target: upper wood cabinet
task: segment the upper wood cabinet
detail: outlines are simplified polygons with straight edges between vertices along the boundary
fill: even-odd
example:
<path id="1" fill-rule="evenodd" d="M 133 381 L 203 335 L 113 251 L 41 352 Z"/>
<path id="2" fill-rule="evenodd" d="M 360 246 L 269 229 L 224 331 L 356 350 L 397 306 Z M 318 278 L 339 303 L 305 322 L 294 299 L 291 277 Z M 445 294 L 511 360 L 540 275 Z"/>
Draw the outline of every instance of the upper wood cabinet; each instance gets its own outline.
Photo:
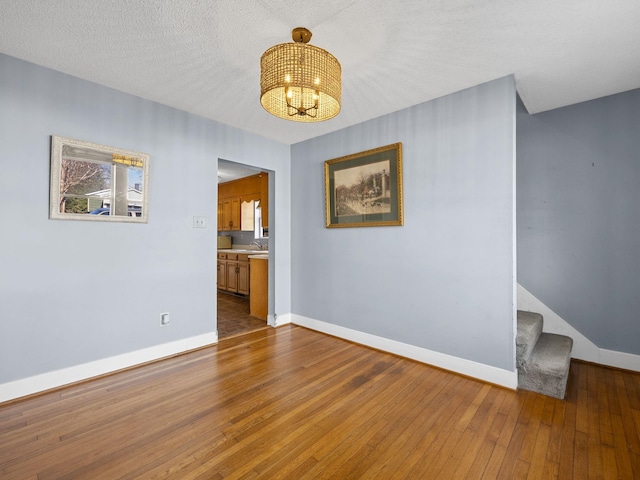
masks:
<path id="1" fill-rule="evenodd" d="M 268 172 L 262 172 L 255 175 L 224 183 L 218 185 L 218 230 L 240 230 L 241 226 L 241 203 L 252 200 L 256 201 L 260 201 L 260 206 L 262 210 L 262 221 L 263 227 L 268 227 Z"/>
<path id="2" fill-rule="evenodd" d="M 240 230 L 240 198 L 226 198 L 219 201 L 218 208 L 219 215 L 218 218 L 218 230 L 229 231 L 235 231 Z"/>

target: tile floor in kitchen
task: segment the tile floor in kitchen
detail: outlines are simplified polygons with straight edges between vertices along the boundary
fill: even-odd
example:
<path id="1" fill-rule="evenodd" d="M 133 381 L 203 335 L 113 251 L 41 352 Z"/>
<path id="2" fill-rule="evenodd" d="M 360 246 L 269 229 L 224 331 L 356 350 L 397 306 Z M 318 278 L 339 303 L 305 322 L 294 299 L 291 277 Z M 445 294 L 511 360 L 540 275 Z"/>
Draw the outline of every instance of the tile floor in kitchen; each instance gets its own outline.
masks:
<path id="1" fill-rule="evenodd" d="M 217 292 L 218 311 L 217 316 L 218 339 L 222 339 L 257 330 L 267 328 L 266 322 L 249 316 L 249 297 L 241 297 L 225 293 Z"/>

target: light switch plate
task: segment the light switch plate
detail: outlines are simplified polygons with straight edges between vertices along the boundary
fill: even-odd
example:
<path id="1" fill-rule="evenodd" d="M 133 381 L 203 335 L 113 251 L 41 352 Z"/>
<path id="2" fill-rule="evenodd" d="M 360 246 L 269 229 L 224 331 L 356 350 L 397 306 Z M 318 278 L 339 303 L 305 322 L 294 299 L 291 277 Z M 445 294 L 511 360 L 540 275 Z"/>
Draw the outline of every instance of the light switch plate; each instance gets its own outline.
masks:
<path id="1" fill-rule="evenodd" d="M 206 217 L 202 216 L 194 216 L 193 219 L 193 228 L 205 228 L 206 224 Z"/>

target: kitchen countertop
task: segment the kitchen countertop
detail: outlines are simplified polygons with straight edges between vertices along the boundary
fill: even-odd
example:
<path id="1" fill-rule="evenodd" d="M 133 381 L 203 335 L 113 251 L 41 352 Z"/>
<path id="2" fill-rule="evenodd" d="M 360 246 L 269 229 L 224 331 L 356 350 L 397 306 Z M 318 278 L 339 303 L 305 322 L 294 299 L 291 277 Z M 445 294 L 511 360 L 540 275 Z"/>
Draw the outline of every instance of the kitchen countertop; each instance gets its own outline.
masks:
<path id="1" fill-rule="evenodd" d="M 217 252 L 222 253 L 236 253 L 240 254 L 259 255 L 268 255 L 269 251 L 268 250 L 248 249 L 218 249 Z"/>

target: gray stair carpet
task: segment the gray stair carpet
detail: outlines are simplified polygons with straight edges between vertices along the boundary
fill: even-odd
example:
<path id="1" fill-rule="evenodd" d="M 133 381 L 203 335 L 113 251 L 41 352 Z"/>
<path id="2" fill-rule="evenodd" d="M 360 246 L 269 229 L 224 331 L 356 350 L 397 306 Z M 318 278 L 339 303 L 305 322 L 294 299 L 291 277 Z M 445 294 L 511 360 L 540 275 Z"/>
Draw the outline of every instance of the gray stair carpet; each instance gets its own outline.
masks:
<path id="1" fill-rule="evenodd" d="M 537 313 L 518 311 L 518 324 L 516 344 L 516 349 L 518 372 L 518 387 L 525 390 L 529 390 L 560 399 L 564 398 L 568 378 L 573 340 L 566 336 L 542 332 L 543 326 L 542 316 Z"/>
<path id="2" fill-rule="evenodd" d="M 517 368 L 522 367 L 531 354 L 534 348 L 536 343 L 542 332 L 543 324 L 543 318 L 541 314 L 532 312 L 517 311 L 517 327 L 516 348 Z"/>

